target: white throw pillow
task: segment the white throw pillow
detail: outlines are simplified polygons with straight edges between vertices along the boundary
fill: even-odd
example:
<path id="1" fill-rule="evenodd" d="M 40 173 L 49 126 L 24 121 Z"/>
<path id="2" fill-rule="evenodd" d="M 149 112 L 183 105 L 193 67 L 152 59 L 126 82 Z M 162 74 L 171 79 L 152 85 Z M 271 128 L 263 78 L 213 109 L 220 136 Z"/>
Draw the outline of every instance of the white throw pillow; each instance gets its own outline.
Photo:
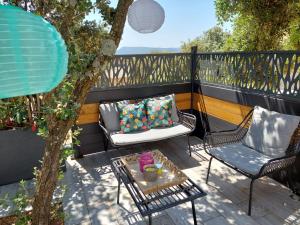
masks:
<path id="1" fill-rule="evenodd" d="M 248 131 L 243 140 L 243 144 L 259 152 L 268 156 L 275 158 L 284 156 L 288 147 L 292 136 L 298 125 L 300 121 L 300 117 L 291 115 L 283 114 L 274 111 L 270 111 L 259 106 L 255 106 L 252 118 L 252 122 L 250 126 Z"/>
<path id="2" fill-rule="evenodd" d="M 102 104 L 101 103 L 99 107 L 102 118 L 105 125 L 106 129 L 112 132 L 113 131 L 120 131 L 121 127 L 120 129 L 119 113 L 116 102 L 112 102 L 110 103 L 106 103 Z M 130 102 L 126 100 L 125 101 L 121 101 L 122 103 L 127 104 Z"/>

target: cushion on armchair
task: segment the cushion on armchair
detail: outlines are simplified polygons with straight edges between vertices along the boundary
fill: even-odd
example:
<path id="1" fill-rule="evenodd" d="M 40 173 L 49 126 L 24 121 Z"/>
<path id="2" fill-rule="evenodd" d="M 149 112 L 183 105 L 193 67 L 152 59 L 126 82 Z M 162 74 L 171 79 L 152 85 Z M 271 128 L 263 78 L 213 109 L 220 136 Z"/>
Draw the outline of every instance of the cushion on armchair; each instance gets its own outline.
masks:
<path id="1" fill-rule="evenodd" d="M 283 114 L 265 109 L 259 106 L 255 106 L 252 118 L 252 122 L 243 140 L 243 144 L 261 153 L 271 157 L 281 157 L 285 155 L 290 142 L 292 136 L 298 125 L 300 121 L 300 117 L 291 115 Z"/>
<path id="2" fill-rule="evenodd" d="M 232 166 L 250 174 L 255 175 L 259 173 L 263 165 L 272 159 L 272 158 L 246 146 L 241 143 L 236 143 L 234 144 L 230 144 L 219 147 L 209 148 L 208 151 L 210 154 Z"/>

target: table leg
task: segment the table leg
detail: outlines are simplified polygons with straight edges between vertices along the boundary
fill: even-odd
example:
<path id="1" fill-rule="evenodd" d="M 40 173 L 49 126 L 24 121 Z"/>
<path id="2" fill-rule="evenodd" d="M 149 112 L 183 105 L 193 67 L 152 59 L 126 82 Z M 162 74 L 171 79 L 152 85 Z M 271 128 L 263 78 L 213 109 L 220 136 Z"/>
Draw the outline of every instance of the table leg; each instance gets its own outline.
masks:
<path id="1" fill-rule="evenodd" d="M 118 182 L 118 187 L 117 200 L 117 204 L 119 204 L 120 192 L 121 179 L 120 178 L 120 174 L 119 172 L 117 176 Z"/>
<path id="2" fill-rule="evenodd" d="M 148 217 L 149 221 L 149 225 L 152 225 L 152 217 L 151 213 Z"/>
<path id="3" fill-rule="evenodd" d="M 196 213 L 195 208 L 194 201 L 191 201 L 192 205 L 192 209 L 193 215 L 194 225 L 197 225 Z"/>

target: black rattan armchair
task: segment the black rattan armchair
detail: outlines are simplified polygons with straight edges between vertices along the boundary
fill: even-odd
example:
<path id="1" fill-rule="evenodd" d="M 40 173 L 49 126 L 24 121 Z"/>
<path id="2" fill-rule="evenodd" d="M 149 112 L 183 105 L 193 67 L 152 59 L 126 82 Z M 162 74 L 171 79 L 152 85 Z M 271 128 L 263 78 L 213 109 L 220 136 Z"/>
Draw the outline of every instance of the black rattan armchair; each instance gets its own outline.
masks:
<path id="1" fill-rule="evenodd" d="M 252 110 L 238 126 L 236 129 L 232 130 L 217 132 L 211 132 L 206 134 L 204 138 L 204 148 L 207 154 L 211 156 L 209 161 L 208 172 L 207 170 L 206 184 L 208 182 L 212 160 L 216 159 L 226 165 L 244 175 L 251 179 L 250 186 L 249 197 L 248 214 L 250 217 L 251 213 L 252 196 L 253 188 L 253 184 L 255 180 L 267 175 L 277 172 L 283 169 L 286 169 L 295 163 L 297 154 L 299 153 L 300 129 L 300 124 L 299 124 L 292 137 L 288 148 L 284 157 L 274 158 L 270 160 L 263 164 L 258 173 L 254 174 L 251 174 L 234 166 L 231 164 L 221 159 L 215 155 L 210 153 L 209 149 L 212 148 L 228 145 L 229 144 L 240 143 L 246 134 L 251 123 L 253 110 Z"/>

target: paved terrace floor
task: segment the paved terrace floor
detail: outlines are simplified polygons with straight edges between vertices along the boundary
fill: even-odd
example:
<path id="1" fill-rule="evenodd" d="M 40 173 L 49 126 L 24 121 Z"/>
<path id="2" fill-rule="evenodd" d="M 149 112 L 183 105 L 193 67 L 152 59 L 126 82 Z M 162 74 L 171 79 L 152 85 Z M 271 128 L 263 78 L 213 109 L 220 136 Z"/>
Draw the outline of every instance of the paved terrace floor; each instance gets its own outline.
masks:
<path id="1" fill-rule="evenodd" d="M 187 143 L 186 138 L 177 138 L 169 140 L 145 145 L 129 149 L 113 150 L 106 153 L 99 153 L 87 156 L 79 160 L 68 160 L 66 180 L 71 186 L 64 200 L 65 209 L 68 216 L 67 224 L 120 225 L 142 225 L 147 224 L 147 218 L 143 219 L 140 215 L 125 187 L 121 186 L 120 206 L 116 204 L 117 192 L 117 181 L 111 169 L 110 158 L 145 150 L 158 149 L 170 159 L 194 181 L 208 193 L 205 198 L 195 200 L 198 224 L 211 225 L 223 225 L 230 224 L 245 225 L 256 224 L 265 225 L 300 224 L 300 202 L 291 198 L 292 193 L 286 188 L 270 178 L 263 178 L 257 181 L 254 187 L 252 218 L 246 215 L 250 180 L 218 162 L 213 161 L 209 185 L 204 184 L 209 158 L 205 153 L 200 139 L 196 138 L 192 139 L 193 156 L 189 157 L 187 150 Z M 163 212 L 154 216 L 153 225 L 182 225 L 193 224 L 192 212 L 190 203 L 186 203 Z"/>
<path id="2" fill-rule="evenodd" d="M 252 217 L 246 216 L 250 180 L 218 162 L 213 161 L 209 185 L 204 184 L 209 158 L 204 152 L 201 140 L 193 137 L 192 141 L 193 157 L 188 156 L 186 138 L 176 138 L 174 139 L 145 145 L 129 149 L 115 150 L 90 155 L 78 160 L 68 160 L 65 179 L 68 189 L 63 201 L 67 225 L 147 225 L 147 218 L 141 217 L 125 187 L 121 186 L 120 206 L 116 204 L 117 192 L 117 181 L 111 169 L 110 158 L 145 150 L 158 149 L 162 152 L 171 160 L 204 190 L 209 194 L 205 197 L 195 201 L 198 224 L 207 225 L 225 225 L 229 224 L 246 225 L 300 225 L 300 204 L 288 189 L 271 179 L 266 177 L 256 181 L 254 188 Z M 154 215 L 153 225 L 184 225 L 193 224 L 192 212 L 190 203 L 186 203 Z M 0 194 L 16 191 L 17 183 L 0 187 Z M 8 212 L 0 211 L 0 216 Z M 32 188 L 32 184 L 28 185 Z"/>

